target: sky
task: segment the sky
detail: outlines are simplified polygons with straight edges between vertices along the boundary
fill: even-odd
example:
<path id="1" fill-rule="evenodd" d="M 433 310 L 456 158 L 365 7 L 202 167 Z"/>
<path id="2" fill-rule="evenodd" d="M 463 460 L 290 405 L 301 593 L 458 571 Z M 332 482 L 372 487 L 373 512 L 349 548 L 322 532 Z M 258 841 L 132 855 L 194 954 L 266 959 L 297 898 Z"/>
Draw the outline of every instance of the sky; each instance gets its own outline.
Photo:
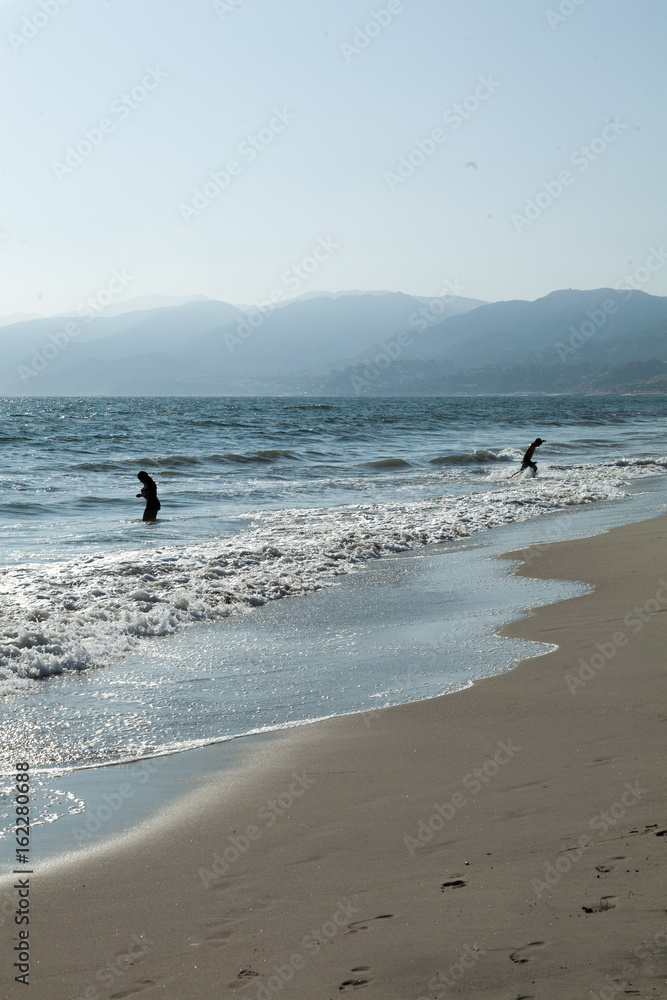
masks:
<path id="1" fill-rule="evenodd" d="M 138 296 L 202 294 L 234 303 L 262 302 L 281 292 L 287 297 L 319 290 L 387 290 L 427 296 L 458 294 L 485 300 L 535 299 L 557 288 L 606 288 L 629 279 L 651 294 L 667 295 L 664 165 L 667 160 L 664 67 L 667 5 L 658 0 L 318 0 L 0 0 L 1 70 L 0 314 L 74 312 L 86 298 L 120 301 Z"/>

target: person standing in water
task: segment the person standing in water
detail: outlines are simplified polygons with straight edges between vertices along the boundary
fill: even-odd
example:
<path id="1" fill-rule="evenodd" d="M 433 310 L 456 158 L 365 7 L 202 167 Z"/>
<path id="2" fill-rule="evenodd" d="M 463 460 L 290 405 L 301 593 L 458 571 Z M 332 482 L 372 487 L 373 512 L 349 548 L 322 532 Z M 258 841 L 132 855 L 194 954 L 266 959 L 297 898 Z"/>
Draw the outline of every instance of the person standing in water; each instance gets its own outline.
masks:
<path id="1" fill-rule="evenodd" d="M 143 521 L 155 521 L 157 518 L 157 514 L 161 507 L 160 501 L 157 496 L 157 485 L 147 472 L 141 471 L 137 474 L 137 478 L 143 483 L 140 493 L 136 495 L 139 498 L 143 497 L 146 501 L 146 506 L 143 515 Z"/>
<path id="2" fill-rule="evenodd" d="M 532 459 L 536 448 L 547 442 L 538 437 L 530 444 L 523 457 L 521 467 L 512 475 L 516 475 L 528 468 L 532 468 L 533 477 L 537 475 L 537 465 Z"/>

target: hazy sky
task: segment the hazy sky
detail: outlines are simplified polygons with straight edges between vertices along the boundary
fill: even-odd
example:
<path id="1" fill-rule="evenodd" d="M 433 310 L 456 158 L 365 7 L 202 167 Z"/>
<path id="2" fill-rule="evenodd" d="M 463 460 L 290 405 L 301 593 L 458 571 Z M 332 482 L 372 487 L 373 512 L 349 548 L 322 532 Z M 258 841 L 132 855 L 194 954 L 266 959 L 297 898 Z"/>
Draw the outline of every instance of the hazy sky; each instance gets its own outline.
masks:
<path id="1" fill-rule="evenodd" d="M 319 289 L 385 289 L 432 296 L 449 291 L 489 300 L 538 297 L 556 288 L 610 286 L 639 269 L 641 287 L 654 294 L 667 294 L 667 261 L 650 255 L 667 237 L 664 220 L 665 111 L 664 56 L 667 10 L 662 0 L 299 0 L 4 0 L 0 7 L 2 65 L 0 254 L 2 274 L 0 313 L 69 311 L 107 288 L 118 300 L 148 294 L 203 294 L 241 304 L 268 298 L 276 289 L 292 295 Z"/>

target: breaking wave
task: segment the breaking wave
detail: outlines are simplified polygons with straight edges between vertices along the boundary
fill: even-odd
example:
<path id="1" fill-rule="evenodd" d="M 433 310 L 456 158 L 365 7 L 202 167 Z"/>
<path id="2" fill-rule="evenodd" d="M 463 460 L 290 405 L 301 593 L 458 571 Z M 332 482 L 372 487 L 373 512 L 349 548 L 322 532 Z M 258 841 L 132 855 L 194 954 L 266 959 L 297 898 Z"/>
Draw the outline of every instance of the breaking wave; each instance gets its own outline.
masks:
<path id="1" fill-rule="evenodd" d="M 43 677 L 104 666 L 133 649 L 143 638 L 168 635 L 188 625 L 219 619 L 281 598 L 309 593 L 333 584 L 340 575 L 356 571 L 365 561 L 430 543 L 445 542 L 555 510 L 612 499 L 624 495 L 618 471 L 597 467 L 582 477 L 580 468 L 568 476 L 522 482 L 460 497 L 442 496 L 426 500 L 263 512 L 255 514 L 249 528 L 228 537 L 186 546 L 163 546 L 155 549 L 81 556 L 71 560 L 27 566 L 11 566 L 0 570 L 0 693 L 12 693 Z"/>
<path id="2" fill-rule="evenodd" d="M 505 449 L 497 453 L 484 449 L 478 449 L 471 453 L 456 454 L 433 458 L 430 464 L 437 465 L 448 465 L 459 466 L 473 464 L 481 464 L 497 462 L 513 462 L 518 460 L 522 455 L 514 449 Z"/>

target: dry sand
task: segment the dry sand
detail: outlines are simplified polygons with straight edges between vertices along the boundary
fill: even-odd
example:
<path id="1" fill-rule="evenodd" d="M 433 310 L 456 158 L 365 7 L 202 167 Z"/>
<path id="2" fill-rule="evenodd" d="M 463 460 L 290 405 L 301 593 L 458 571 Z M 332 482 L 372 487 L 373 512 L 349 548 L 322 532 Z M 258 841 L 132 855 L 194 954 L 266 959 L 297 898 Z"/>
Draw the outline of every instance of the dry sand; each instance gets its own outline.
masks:
<path id="1" fill-rule="evenodd" d="M 500 998 L 667 997 L 667 907 L 662 860 L 667 845 L 664 785 L 664 703 L 667 517 L 610 530 L 602 536 L 524 550 L 520 574 L 594 583 L 594 592 L 541 609 L 504 629 L 504 634 L 557 644 L 559 649 L 457 694 L 368 714 L 339 718 L 287 732 L 254 751 L 246 765 L 130 839 L 33 876 L 32 996 L 44 1000 L 148 998 L 209 1000 L 232 997 L 328 1000 L 358 989 L 365 1000 L 454 996 Z M 11 924 L 1 927 L 3 996 L 30 996 L 8 976 Z"/>

